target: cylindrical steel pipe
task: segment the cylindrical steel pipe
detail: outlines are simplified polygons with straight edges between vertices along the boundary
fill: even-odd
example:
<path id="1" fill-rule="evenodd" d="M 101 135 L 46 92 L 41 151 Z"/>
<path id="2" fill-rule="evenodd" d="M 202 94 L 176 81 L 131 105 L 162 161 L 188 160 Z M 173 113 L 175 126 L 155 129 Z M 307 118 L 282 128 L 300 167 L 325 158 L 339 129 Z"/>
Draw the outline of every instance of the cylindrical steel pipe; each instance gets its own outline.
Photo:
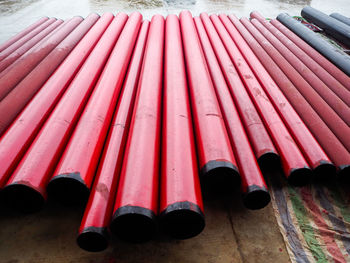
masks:
<path id="1" fill-rule="evenodd" d="M 301 14 L 305 19 L 323 29 L 325 33 L 331 36 L 336 39 L 340 42 L 344 44 L 348 47 L 350 47 L 350 26 L 347 25 L 332 17 L 331 17 L 324 13 L 310 6 L 307 6 L 302 9 Z"/>
<path id="2" fill-rule="evenodd" d="M 86 202 L 90 192 L 90 188 L 94 177 L 100 156 L 117 101 L 137 37 L 139 29 L 141 25 L 142 17 L 140 13 L 134 12 L 129 18 L 109 58 L 79 121 L 52 176 L 47 187 L 48 194 L 50 198 L 66 203 Z"/>
<path id="3" fill-rule="evenodd" d="M 303 96 L 299 92 L 288 78 L 267 53 L 259 44 L 244 26 L 239 22 L 237 18 L 233 16 L 229 16 L 232 22 L 238 30 L 268 72 L 302 119 L 312 133 L 331 159 L 337 166 L 341 175 L 348 175 L 350 168 L 350 156 L 348 152 L 342 144 L 318 115 L 315 110 L 311 107 Z"/>
<path id="4" fill-rule="evenodd" d="M 46 81 L 68 55 L 87 32 L 95 23 L 99 19 L 99 15 L 93 13 L 86 18 L 59 44 L 26 76 L 18 83 L 4 99 L 0 101 L 0 136 L 26 105 L 44 84 Z"/>
<path id="5" fill-rule="evenodd" d="M 302 39 L 292 31 L 285 26 L 274 18 L 271 22 L 272 26 L 273 25 L 288 38 L 300 48 L 305 52 L 320 65 L 335 78 L 345 87 L 350 91 L 350 78 L 330 61 Z"/>
<path id="6" fill-rule="evenodd" d="M 143 242 L 152 238 L 156 231 L 156 216 L 158 212 L 158 208 L 160 149 L 162 83 L 163 67 L 164 29 L 164 18 L 160 15 L 155 15 L 152 19 L 150 26 L 146 47 L 139 83 L 139 88 L 135 104 L 127 145 L 125 151 L 123 164 L 110 227 L 112 232 L 121 239 L 133 242 Z"/>
<path id="7" fill-rule="evenodd" d="M 349 26 L 350 26 L 350 18 L 338 13 L 334 13 L 330 14 L 330 17 L 334 18 Z"/>
<path id="8" fill-rule="evenodd" d="M 221 66 L 232 96 L 243 123 L 259 164 L 266 167 L 271 165 L 274 166 L 280 166 L 280 160 L 277 151 L 274 146 L 256 109 L 244 87 L 244 85 L 232 63 L 231 59 L 214 27 L 212 26 L 211 22 L 203 17 L 205 26 L 208 33 L 208 36 L 212 43 L 212 45 Z"/>
<path id="9" fill-rule="evenodd" d="M 290 64 L 291 66 L 295 68 L 298 72 L 310 85 L 316 92 L 312 92 L 313 95 L 317 95 L 325 101 L 337 114 L 349 127 L 350 125 L 350 107 L 343 102 L 329 87 L 317 77 L 315 73 L 308 68 L 294 53 L 285 46 L 254 17 L 251 22 L 260 32 Z M 350 102 L 349 91 L 347 95 Z"/>
<path id="10" fill-rule="evenodd" d="M 27 211 L 32 211 L 39 210 L 44 204 L 47 196 L 46 187 L 54 169 L 75 126 L 88 100 L 98 78 L 119 36 L 127 19 L 127 14 L 119 13 L 110 25 L 68 88 L 68 89 L 44 125 L 17 167 L 5 186 L 2 192 L 6 199 L 20 210 Z"/>
<path id="11" fill-rule="evenodd" d="M 48 35 L 42 43 L 36 45 L 25 53 L 19 59 L 4 70 L 0 74 L 0 101 L 31 71 L 64 39 L 83 21 L 83 17 L 75 17 L 64 23 L 55 30 Z"/>
<path id="12" fill-rule="evenodd" d="M 112 13 L 105 13 L 84 37 L 50 78 L 26 107 L 19 115 L 8 130 L 4 134 L 1 138 L 0 143 L 0 189 L 2 189 L 8 178 L 13 171 L 23 155 L 56 105 L 66 90 L 69 84 L 93 49 L 104 32 L 113 19 Z"/>
<path id="13" fill-rule="evenodd" d="M 317 93 L 305 79 L 299 74 L 295 68 L 291 66 L 285 58 L 273 47 L 271 43 L 267 41 L 265 37 L 253 26 L 249 20 L 245 18 L 241 18 L 240 20 L 242 23 L 260 44 L 293 83 L 294 85 L 318 114 L 327 124 L 340 141 L 345 147 L 350 152 L 350 128 L 334 111 Z"/>
<path id="14" fill-rule="evenodd" d="M 276 28 L 257 12 L 252 12 L 250 16 L 260 21 L 281 43 L 299 59 L 310 69 L 316 74 L 318 78 L 322 80 L 328 87 L 328 88 L 316 85 L 312 87 L 320 89 L 322 87 L 321 91 L 329 93 L 328 89 L 329 89 L 333 91 L 339 98 L 345 102 L 348 107 L 347 108 L 349 111 L 350 101 L 350 91 L 348 90 L 336 79 L 326 70 L 314 60 L 305 52 L 290 40 L 282 33 Z M 326 99 L 327 98 L 318 91 L 321 96 Z M 350 118 L 350 112 L 349 116 L 344 118 Z"/>
<path id="15" fill-rule="evenodd" d="M 319 177 L 329 177 L 335 174 L 335 168 L 316 140 L 307 128 L 299 116 L 271 77 L 260 62 L 241 35 L 230 21 L 226 15 L 220 15 L 220 19 L 221 21 L 241 52 L 247 62 L 259 80 L 266 93 L 267 93 L 276 110 L 277 110 L 286 126 L 289 130 L 297 144 L 314 171 L 315 175 Z M 236 27 L 242 26 L 236 17 L 231 16 L 231 20 L 235 22 Z"/>
<path id="16" fill-rule="evenodd" d="M 162 138 L 161 186 L 160 191 L 160 209 L 159 209 L 161 229 L 167 234 L 173 237 L 180 239 L 190 238 L 197 235 L 204 229 L 205 223 L 203 211 L 203 205 L 201 193 L 194 140 L 191 114 L 186 77 L 179 21 L 177 15 L 168 15 L 166 20 L 165 37 L 164 85 L 163 115 Z"/>
<path id="17" fill-rule="evenodd" d="M 287 14 L 280 14 L 277 18 L 278 20 L 291 30 L 324 56 L 328 59 L 341 70 L 347 75 L 350 76 L 350 56 L 333 46 L 320 36 L 295 20 Z"/>
<path id="18" fill-rule="evenodd" d="M 207 14 L 201 13 L 201 19 L 197 17 L 194 18 L 198 34 L 202 44 L 203 49 L 212 78 L 213 82 L 223 115 L 232 146 L 241 176 L 241 190 L 243 198 L 243 202 L 246 207 L 250 209 L 259 209 L 264 207 L 270 202 L 270 196 L 264 179 L 260 170 L 242 123 L 235 106 L 223 74 L 220 69 L 220 65 L 217 59 L 204 26 L 201 20 L 205 21 L 208 33 L 213 30 L 215 30 L 209 19 Z M 210 39 L 213 41 L 220 41 L 217 34 Z M 235 88 L 244 88 L 242 82 L 240 87 Z M 218 60 L 220 54 L 217 54 Z"/>
<path id="19" fill-rule="evenodd" d="M 46 28 L 57 20 L 56 18 L 50 18 L 50 19 L 46 21 L 37 27 L 27 34 L 10 46 L 4 50 L 0 52 L 0 62 L 13 52 L 19 48 L 38 34 Z M 0 69 L 0 73 L 2 71 L 1 67 Z"/>
<path id="20" fill-rule="evenodd" d="M 136 95 L 139 76 L 141 70 L 142 62 L 149 25 L 149 21 L 144 21 L 141 27 L 125 81 L 123 85 L 123 89 L 111 124 L 109 134 L 104 149 L 93 185 L 80 227 L 77 242 L 80 247 L 88 251 L 99 251 L 103 250 L 108 246 L 109 234 L 109 226 L 113 210 L 113 207 L 123 159 L 124 152 Z"/>
<path id="21" fill-rule="evenodd" d="M 36 22 L 24 29 L 8 40 L 2 44 L 0 46 L 0 52 L 1 52 L 13 44 L 20 39 L 26 35 L 34 29 L 39 26 L 50 18 L 46 17 L 42 17 Z"/>
<path id="22" fill-rule="evenodd" d="M 31 38 L 22 45 L 13 51 L 5 57 L 0 61 L 0 73 L 13 63 L 19 58 L 26 52 L 41 41 L 44 41 L 44 38 L 48 36 L 54 30 L 64 22 L 63 20 L 59 19 L 53 23 L 41 30 L 37 33 Z M 4 50 L 4 52 L 11 48 L 10 46 L 8 49 Z"/>
<path id="23" fill-rule="evenodd" d="M 237 69 L 238 73 L 245 85 L 245 89 L 249 94 L 251 99 L 266 127 L 280 155 L 284 172 L 289 182 L 294 185 L 304 185 L 309 182 L 311 174 L 311 170 L 295 142 L 268 98 L 249 66 L 219 19 L 216 15 L 212 15 L 211 19 L 223 42 L 230 56 L 233 63 Z"/>
<path id="24" fill-rule="evenodd" d="M 229 139 L 214 88 L 197 33 L 191 13 L 187 11 L 180 12 L 180 19 L 187 73 L 194 126 L 197 150 L 199 161 L 200 174 L 205 185 L 231 189 L 239 185 L 240 177 Z"/>

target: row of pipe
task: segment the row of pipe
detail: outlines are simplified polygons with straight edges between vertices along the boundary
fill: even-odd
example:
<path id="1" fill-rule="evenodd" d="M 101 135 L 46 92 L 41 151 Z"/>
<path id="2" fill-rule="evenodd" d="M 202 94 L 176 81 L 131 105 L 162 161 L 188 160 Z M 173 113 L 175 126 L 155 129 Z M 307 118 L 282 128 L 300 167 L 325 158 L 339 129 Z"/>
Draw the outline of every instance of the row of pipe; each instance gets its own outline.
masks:
<path id="1" fill-rule="evenodd" d="M 110 233 L 129 242 L 143 242 L 152 238 L 159 229 L 173 238 L 184 239 L 198 235 L 205 227 L 202 193 L 210 188 L 219 191 L 241 189 L 243 204 L 250 209 L 260 209 L 269 203 L 270 197 L 264 175 L 268 170 L 281 168 L 287 179 L 292 185 L 304 185 L 314 178 L 333 180 L 337 172 L 341 179 L 348 179 L 350 175 L 349 131 L 350 78 L 275 19 L 268 23 L 257 11 L 251 14 L 251 19 L 202 14 L 194 19 L 189 11 L 182 11 L 180 16 L 170 15 L 165 19 L 156 14 L 149 23 L 138 13 L 113 15 L 109 13 L 103 15 L 91 14 L 87 18 L 75 17 L 66 21 L 43 18 L 0 46 L 0 173 L 1 198 L 11 206 L 26 212 L 37 211 L 44 206 L 48 198 L 65 204 L 82 203 L 86 205 L 77 240 L 78 246 L 89 251 L 99 251 L 107 248 Z"/>

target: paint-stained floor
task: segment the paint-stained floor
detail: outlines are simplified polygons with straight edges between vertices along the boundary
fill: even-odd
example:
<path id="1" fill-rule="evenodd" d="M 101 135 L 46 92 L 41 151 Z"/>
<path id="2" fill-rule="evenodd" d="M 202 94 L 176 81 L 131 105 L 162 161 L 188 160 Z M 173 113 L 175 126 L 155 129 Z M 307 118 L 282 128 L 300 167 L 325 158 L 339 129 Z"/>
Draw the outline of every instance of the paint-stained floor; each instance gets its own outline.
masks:
<path id="1" fill-rule="evenodd" d="M 0 263 L 39 263 L 43 262 L 54 263 L 64 262 L 79 263 L 150 262 L 172 262 L 176 263 L 197 262 L 250 262 L 254 263 L 271 262 L 290 262 L 286 249 L 275 218 L 271 204 L 262 210 L 252 211 L 243 208 L 238 191 L 234 194 L 213 198 L 213 194 L 205 199 L 206 229 L 198 236 L 188 240 L 173 240 L 159 235 L 151 242 L 144 244 L 131 244 L 113 240 L 107 250 L 97 253 L 85 252 L 76 245 L 75 240 L 83 211 L 82 207 L 64 207 L 57 204 L 49 203 L 42 212 L 26 215 L 14 213 L 2 207 L 0 214 Z"/>

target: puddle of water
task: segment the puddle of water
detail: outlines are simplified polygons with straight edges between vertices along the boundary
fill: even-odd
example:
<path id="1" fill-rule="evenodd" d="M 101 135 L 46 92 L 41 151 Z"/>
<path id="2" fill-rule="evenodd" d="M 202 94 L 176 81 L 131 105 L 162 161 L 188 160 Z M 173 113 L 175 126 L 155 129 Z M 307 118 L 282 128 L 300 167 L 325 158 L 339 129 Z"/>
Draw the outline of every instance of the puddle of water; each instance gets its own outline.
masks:
<path id="1" fill-rule="evenodd" d="M 116 13 L 121 11 L 129 14 L 134 11 L 140 11 L 145 19 L 150 19 L 155 14 L 161 14 L 165 16 L 169 14 L 179 14 L 179 12 L 186 9 L 191 11 L 193 15 L 198 15 L 202 12 L 215 13 L 233 13 L 240 17 L 244 16 L 248 17 L 251 11 L 258 10 L 263 16 L 273 18 L 282 12 L 286 12 L 292 15 L 299 15 L 302 8 L 308 4 L 328 14 L 334 12 L 339 12 L 350 17 L 350 7 L 349 0 L 243 0 L 73 0 L 4 0 L 0 2 L 0 43 L 6 40 L 18 32 L 43 16 L 55 17 L 65 19 L 78 15 L 85 17 L 91 12 L 96 12 L 100 14 L 107 12 L 111 12 Z"/>

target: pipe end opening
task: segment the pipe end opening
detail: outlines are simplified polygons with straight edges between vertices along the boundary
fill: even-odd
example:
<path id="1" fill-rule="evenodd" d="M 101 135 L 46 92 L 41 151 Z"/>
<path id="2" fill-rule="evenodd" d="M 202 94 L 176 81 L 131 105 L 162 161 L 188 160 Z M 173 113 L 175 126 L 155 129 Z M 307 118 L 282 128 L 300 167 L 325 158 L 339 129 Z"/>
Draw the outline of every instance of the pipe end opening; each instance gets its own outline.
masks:
<path id="1" fill-rule="evenodd" d="M 81 178 L 80 173 L 70 173 L 68 174 L 61 174 L 54 177 L 49 183 L 47 187 L 48 194 L 49 198 L 55 201 L 58 201 L 65 205 L 74 205 L 81 204 L 86 202 L 89 196 L 90 190 L 86 185 L 83 179 Z"/>
<path id="2" fill-rule="evenodd" d="M 347 184 L 350 184 L 350 164 L 346 165 L 342 165 L 337 168 L 339 168 L 338 173 L 339 180 Z"/>
<path id="3" fill-rule="evenodd" d="M 272 151 L 270 151 L 261 155 L 257 160 L 259 166 L 262 171 L 275 171 L 280 169 L 281 165 L 281 161 L 279 156 L 276 152 Z"/>
<path id="4" fill-rule="evenodd" d="M 315 179 L 321 181 L 327 181 L 334 180 L 336 173 L 336 168 L 332 163 L 328 162 L 322 162 L 313 170 Z"/>
<path id="5" fill-rule="evenodd" d="M 287 179 L 290 184 L 294 186 L 304 186 L 308 184 L 309 183 L 312 176 L 312 171 L 310 168 L 306 167 L 302 168 L 296 168 L 291 170 Z"/>
<path id="6" fill-rule="evenodd" d="M 178 202 L 168 206 L 160 215 L 160 223 L 162 231 L 166 234 L 174 238 L 179 239 L 187 239 L 196 236 L 201 233 L 205 226 L 205 220 L 204 215 L 198 205 L 190 202 Z"/>
<path id="7" fill-rule="evenodd" d="M 25 213 L 29 213 L 36 212 L 42 209 L 46 201 L 43 195 L 38 191 L 29 186 L 23 184 L 15 183 L 16 184 L 11 184 L 7 186 L 3 189 L 1 194 L 4 201 L 10 208 L 13 208 Z"/>
<path id="8" fill-rule="evenodd" d="M 112 221 L 110 227 L 112 233 L 122 240 L 127 241 L 133 243 L 143 243 L 148 241 L 152 239 L 155 234 L 157 229 L 156 224 L 156 217 L 153 211 L 149 209 L 141 207 L 135 206 L 124 206 L 117 209 L 112 218 Z"/>
<path id="9" fill-rule="evenodd" d="M 214 191 L 214 192 L 218 191 L 222 193 L 225 192 L 231 192 L 235 187 L 239 186 L 241 182 L 239 173 L 237 167 L 230 162 L 226 161 L 210 161 L 202 167 L 200 172 L 201 176 L 201 181 L 205 190 L 210 191 Z"/>
<path id="10" fill-rule="evenodd" d="M 102 227 L 87 227 L 78 235 L 77 239 L 77 243 L 79 247 L 87 251 L 92 252 L 99 252 L 105 250 L 108 246 L 108 233 L 106 228 Z"/>
<path id="11" fill-rule="evenodd" d="M 248 187 L 247 191 L 243 194 L 243 203 L 245 207 L 252 210 L 256 210 L 261 209 L 268 205 L 271 200 L 271 198 L 268 190 L 264 187 L 256 186 L 257 185 L 253 185 Z"/>

